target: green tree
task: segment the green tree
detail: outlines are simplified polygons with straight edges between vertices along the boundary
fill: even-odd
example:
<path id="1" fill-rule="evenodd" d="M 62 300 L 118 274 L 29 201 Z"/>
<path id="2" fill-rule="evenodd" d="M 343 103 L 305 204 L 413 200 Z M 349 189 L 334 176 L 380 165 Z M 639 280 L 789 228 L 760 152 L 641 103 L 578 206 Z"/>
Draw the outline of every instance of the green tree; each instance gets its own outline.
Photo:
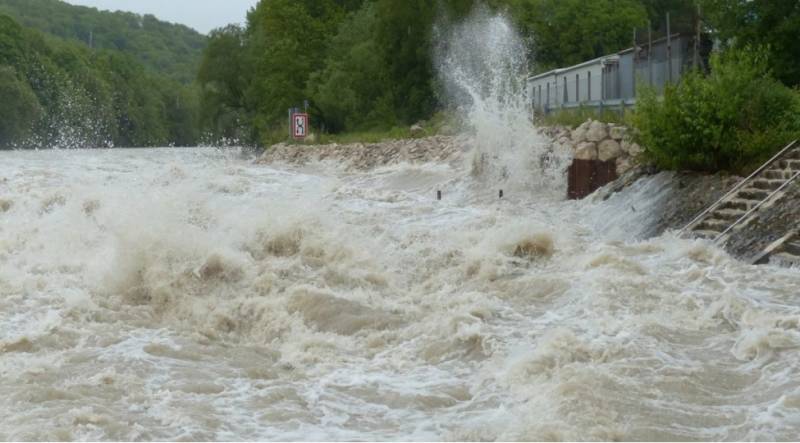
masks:
<path id="1" fill-rule="evenodd" d="M 35 123 L 39 118 L 41 111 L 37 98 L 26 82 L 20 80 L 14 68 L 9 66 L 0 66 L 0 102 L 4 104 L 0 108 L 0 148 L 8 147 L 11 143 L 29 136 Z"/>
<path id="2" fill-rule="evenodd" d="M 283 130 L 287 109 L 301 104 L 306 97 L 306 85 L 311 74 L 323 65 L 329 37 L 334 34 L 345 12 L 342 6 L 331 0 L 272 0 L 260 2 L 248 15 L 248 27 L 247 32 L 249 61 L 254 76 L 246 92 L 247 106 L 255 111 L 256 126 L 262 134 L 268 134 L 274 129 Z"/>
<path id="3" fill-rule="evenodd" d="M 800 46 L 797 41 L 800 24 L 800 3 L 796 0 L 702 0 L 703 10 L 708 21 L 727 47 L 759 46 L 769 51 L 773 70 L 776 77 L 785 84 L 793 86 L 800 85 Z"/>
<path id="4" fill-rule="evenodd" d="M 395 119 L 393 109 L 390 73 L 377 38 L 379 24 L 377 4 L 370 2 L 343 22 L 338 33 L 331 43 L 324 69 L 313 74 L 310 78 L 308 84 L 309 95 L 320 112 L 322 120 L 329 131 L 338 132 L 347 129 L 352 130 L 370 128 L 393 124 Z"/>
<path id="5" fill-rule="evenodd" d="M 621 50 L 632 46 L 632 29 L 647 26 L 647 11 L 641 1 L 637 0 L 509 0 L 509 6 L 514 18 L 525 34 L 533 39 L 533 53 L 531 58 L 538 70 L 542 71 L 553 68 L 572 65 Z"/>
<path id="6" fill-rule="evenodd" d="M 248 63 L 245 44 L 245 30 L 236 25 L 232 25 L 212 31 L 197 75 L 201 90 L 201 111 L 200 118 L 202 127 L 215 139 L 224 138 L 253 141 L 254 135 L 242 130 L 242 126 L 253 126 L 246 106 L 245 93 L 251 80 L 251 67 Z"/>

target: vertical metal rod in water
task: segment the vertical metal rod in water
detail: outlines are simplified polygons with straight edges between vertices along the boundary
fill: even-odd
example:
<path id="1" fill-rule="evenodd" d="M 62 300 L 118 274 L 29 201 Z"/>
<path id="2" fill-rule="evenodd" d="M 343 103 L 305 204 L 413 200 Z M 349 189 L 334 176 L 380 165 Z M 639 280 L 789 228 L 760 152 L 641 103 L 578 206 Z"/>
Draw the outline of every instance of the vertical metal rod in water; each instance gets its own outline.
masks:
<path id="1" fill-rule="evenodd" d="M 672 54 L 671 37 L 671 33 L 670 14 L 671 13 L 667 12 L 666 16 L 667 38 L 667 42 L 666 40 L 667 45 L 666 49 L 667 53 L 667 62 L 666 67 L 667 65 L 668 73 L 667 78 L 669 83 L 672 83 Z"/>

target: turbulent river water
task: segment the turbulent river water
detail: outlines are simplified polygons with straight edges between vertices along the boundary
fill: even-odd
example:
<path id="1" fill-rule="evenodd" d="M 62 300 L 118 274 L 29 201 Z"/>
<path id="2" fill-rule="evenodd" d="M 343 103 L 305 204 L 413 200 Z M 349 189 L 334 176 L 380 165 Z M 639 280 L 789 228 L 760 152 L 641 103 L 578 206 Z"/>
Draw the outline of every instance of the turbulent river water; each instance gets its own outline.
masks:
<path id="1" fill-rule="evenodd" d="M 640 240 L 649 216 L 644 210 L 658 183 L 645 184 L 625 199 L 573 202 L 563 201 L 563 183 L 557 180 L 512 188 L 502 201 L 491 184 L 475 178 L 467 162 L 402 163 L 362 172 L 348 171 L 332 162 L 299 167 L 258 165 L 214 149 L 7 152 L 0 154 L 0 440 L 386 440 L 675 439 L 748 440 L 797 439 L 800 429 L 800 270 L 746 265 L 704 242 L 679 239 L 672 235 Z"/>

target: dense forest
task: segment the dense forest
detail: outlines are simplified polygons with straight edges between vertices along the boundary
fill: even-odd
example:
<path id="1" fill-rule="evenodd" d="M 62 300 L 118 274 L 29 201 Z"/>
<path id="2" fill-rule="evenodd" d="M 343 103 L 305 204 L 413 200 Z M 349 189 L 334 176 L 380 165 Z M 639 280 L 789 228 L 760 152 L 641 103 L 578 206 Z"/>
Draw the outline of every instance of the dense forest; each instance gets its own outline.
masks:
<path id="1" fill-rule="evenodd" d="M 0 144 L 7 146 L 49 146 L 73 140 L 92 145 L 141 146 L 194 144 L 201 140 L 231 139 L 258 146 L 286 138 L 286 109 L 308 103 L 314 127 L 333 133 L 390 129 L 430 118 L 443 106 L 438 93 L 433 57 L 436 44 L 435 30 L 461 20 L 479 2 L 510 17 L 528 41 L 531 70 L 543 70 L 575 63 L 630 47 L 634 28 L 663 32 L 665 13 L 670 12 L 674 30 L 693 32 L 697 23 L 723 47 L 757 47 L 769 57 L 770 73 L 789 87 L 800 84 L 800 52 L 793 39 L 800 24 L 800 4 L 795 0 L 279 0 L 263 0 L 248 12 L 246 25 L 230 25 L 203 36 L 186 27 L 161 22 L 150 16 L 106 12 L 70 5 L 57 0 L 0 0 L 0 97 L 7 105 L 1 111 Z"/>
<path id="2" fill-rule="evenodd" d="M 206 38 L 184 27 L 159 22 L 151 17 L 140 17 L 133 14 L 100 12 L 94 9 L 69 5 L 56 0 L 0 0 L 0 10 L 13 13 L 14 17 L 0 13 L 0 100 L 5 104 L 0 110 L 0 147 L 142 146 L 195 145 L 199 138 L 199 94 L 193 80 Z M 93 29 L 91 37 L 81 34 L 88 29 Z M 23 26 L 18 19 L 35 27 Z"/>
<path id="3" fill-rule="evenodd" d="M 136 59 L 152 72 L 161 74 L 187 85 L 194 81 L 207 37 L 186 26 L 164 22 L 151 15 L 142 15 L 126 12 L 115 12 L 99 11 L 93 8 L 72 5 L 58 0 L 0 0 L 0 14 L 10 15 L 20 24 L 60 38 L 80 42 L 93 48 L 119 51 Z"/>
<path id="4" fill-rule="evenodd" d="M 4 104 L 0 121 L 0 141 L 3 145 L 42 146 L 85 144 L 92 146 L 116 145 L 123 146 L 146 146 L 175 144 L 193 144 L 197 137 L 195 93 L 190 88 L 170 79 L 152 74 L 132 57 L 118 51 L 92 50 L 84 45 L 49 38 L 36 31 L 24 28 L 8 16 L 0 15 L 0 99 Z"/>

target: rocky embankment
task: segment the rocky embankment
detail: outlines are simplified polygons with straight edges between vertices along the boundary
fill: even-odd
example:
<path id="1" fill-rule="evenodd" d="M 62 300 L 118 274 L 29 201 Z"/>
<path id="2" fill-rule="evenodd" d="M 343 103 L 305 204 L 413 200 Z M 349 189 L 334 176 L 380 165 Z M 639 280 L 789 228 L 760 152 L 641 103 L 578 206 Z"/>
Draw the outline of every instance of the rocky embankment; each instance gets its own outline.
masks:
<path id="1" fill-rule="evenodd" d="M 553 140 L 556 149 L 566 149 L 572 151 L 575 159 L 586 160 L 615 161 L 618 176 L 622 176 L 633 168 L 638 163 L 637 159 L 642 152 L 641 147 L 629 139 L 627 127 L 593 120 L 588 120 L 573 130 L 560 126 L 544 128 L 542 132 Z"/>
<path id="2" fill-rule="evenodd" d="M 334 160 L 354 170 L 365 170 L 389 164 L 406 162 L 411 163 L 419 163 L 435 161 L 449 161 L 455 159 L 463 152 L 470 149 L 471 145 L 470 138 L 463 136 L 434 136 L 425 138 L 393 140 L 377 143 L 326 144 L 318 145 L 277 144 L 269 148 L 256 162 L 264 164 L 279 162 L 300 165 L 316 161 Z"/>

